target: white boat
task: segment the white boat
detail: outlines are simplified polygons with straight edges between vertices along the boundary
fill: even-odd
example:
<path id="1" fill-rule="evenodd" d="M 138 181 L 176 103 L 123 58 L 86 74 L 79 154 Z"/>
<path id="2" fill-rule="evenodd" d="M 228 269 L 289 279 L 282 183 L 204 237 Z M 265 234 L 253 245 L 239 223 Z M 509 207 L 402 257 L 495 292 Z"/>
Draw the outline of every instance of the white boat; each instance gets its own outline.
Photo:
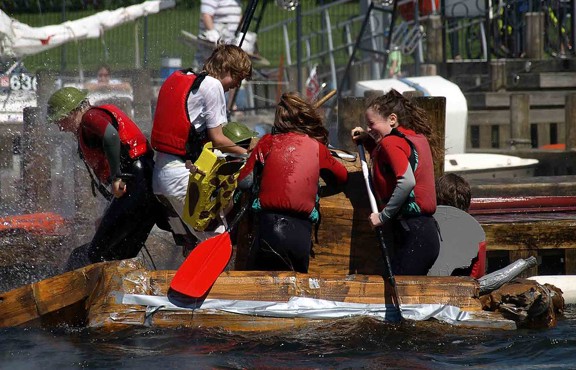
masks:
<path id="1" fill-rule="evenodd" d="M 460 175 L 468 180 L 473 179 L 503 178 L 529 177 L 534 176 L 535 170 L 539 162 L 537 159 L 530 159 L 507 155 L 480 153 L 461 153 L 457 154 L 445 154 L 445 160 L 444 169 L 446 173 L 455 173 Z"/>
<path id="2" fill-rule="evenodd" d="M 555 286 L 562 290 L 563 293 L 562 296 L 564 298 L 565 304 L 576 304 L 576 275 L 544 275 L 540 276 L 532 276 L 527 279 L 533 280 L 541 284 L 550 284 Z"/>

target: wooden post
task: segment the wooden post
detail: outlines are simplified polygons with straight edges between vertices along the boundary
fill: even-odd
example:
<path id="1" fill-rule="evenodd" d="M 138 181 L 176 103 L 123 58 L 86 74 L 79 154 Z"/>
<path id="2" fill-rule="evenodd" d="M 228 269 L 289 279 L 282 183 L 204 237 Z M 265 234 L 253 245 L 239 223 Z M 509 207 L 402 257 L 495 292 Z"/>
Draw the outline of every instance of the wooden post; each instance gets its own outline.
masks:
<path id="1" fill-rule="evenodd" d="M 366 98 L 368 100 L 372 98 L 384 95 L 384 91 L 382 90 L 369 90 L 364 92 L 364 98 Z"/>
<path id="2" fill-rule="evenodd" d="M 441 144 L 443 149 L 445 146 L 445 132 L 446 110 L 446 97 L 415 97 L 411 99 L 415 102 L 414 103 L 426 111 L 430 123 L 433 131 L 438 133 L 441 138 Z M 444 172 L 444 154 L 439 158 L 435 158 L 434 168 L 435 177 L 440 177 Z"/>
<path id="3" fill-rule="evenodd" d="M 420 76 L 433 76 L 437 75 L 437 66 L 436 64 L 432 64 L 426 63 L 428 64 L 422 64 L 420 67 Z"/>
<path id="4" fill-rule="evenodd" d="M 45 139 L 46 135 L 44 116 L 40 107 L 25 107 L 23 111 L 23 143 L 22 147 L 23 153 L 23 188 L 24 194 L 23 211 L 32 213 L 50 210 L 51 170 L 48 146 Z"/>
<path id="5" fill-rule="evenodd" d="M 565 150 L 573 150 L 576 146 L 576 94 L 573 93 L 566 96 L 565 111 Z"/>
<path id="6" fill-rule="evenodd" d="M 338 103 L 338 135 L 337 133 L 338 142 L 337 147 L 356 152 L 357 148 L 351 138 L 350 133 L 353 128 L 357 126 L 364 127 L 365 98 L 361 97 L 342 97 Z"/>
<path id="7" fill-rule="evenodd" d="M 8 132 L 2 132 L 2 136 L 0 136 L 0 169 L 12 168 L 13 164 L 13 136 Z"/>
<path id="8" fill-rule="evenodd" d="M 530 94 L 510 94 L 510 150 L 531 148 L 530 131 Z"/>
<path id="9" fill-rule="evenodd" d="M 543 38 L 544 30 L 544 13 L 540 12 L 525 13 L 526 28 L 525 26 L 524 48 L 527 58 L 534 59 L 543 59 L 544 54 L 544 50 L 543 46 L 544 42 Z"/>
<path id="10" fill-rule="evenodd" d="M 55 90 L 55 81 L 56 77 L 53 71 L 45 70 L 39 70 L 36 75 L 37 79 L 37 107 L 40 107 L 42 115 L 42 120 L 44 120 L 45 115 L 47 111 L 47 104 L 48 100 L 51 95 Z"/>
<path id="11" fill-rule="evenodd" d="M 507 85 L 506 80 L 506 64 L 504 60 L 495 60 L 490 62 L 490 69 L 491 87 L 491 91 L 505 90 Z"/>
<path id="12" fill-rule="evenodd" d="M 441 63 L 443 60 L 443 52 L 442 23 L 441 16 L 437 15 L 430 15 L 426 23 L 426 48 L 427 52 L 426 57 L 426 63 Z"/>
<path id="13" fill-rule="evenodd" d="M 132 80 L 133 94 L 134 120 L 147 137 L 150 135 L 152 126 L 152 109 L 151 104 L 153 97 L 152 84 L 149 70 L 145 69 L 134 69 Z"/>

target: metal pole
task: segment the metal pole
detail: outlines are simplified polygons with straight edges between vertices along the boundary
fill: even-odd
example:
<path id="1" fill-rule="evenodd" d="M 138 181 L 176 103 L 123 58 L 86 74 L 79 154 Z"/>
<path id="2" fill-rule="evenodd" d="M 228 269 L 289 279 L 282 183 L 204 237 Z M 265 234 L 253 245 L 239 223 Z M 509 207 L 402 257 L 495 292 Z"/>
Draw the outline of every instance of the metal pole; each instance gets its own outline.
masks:
<path id="1" fill-rule="evenodd" d="M 302 23 L 301 16 L 302 18 L 301 10 L 301 6 L 299 1 L 296 10 L 296 35 L 298 40 L 296 44 L 297 48 L 296 47 L 297 55 L 297 82 L 298 90 L 300 93 L 303 89 L 302 78 L 302 49 L 300 40 L 302 40 Z"/>
<path id="2" fill-rule="evenodd" d="M 338 94 L 337 97 L 337 101 L 339 101 L 343 90 L 344 90 L 344 85 L 346 77 L 347 79 L 353 61 L 357 50 L 358 49 L 364 32 L 368 23 L 371 11 L 374 7 L 374 3 L 371 2 L 367 11 L 366 16 L 363 22 L 358 36 L 352 51 L 352 53 L 349 59 L 346 67 L 339 84 L 337 87 Z"/>
<path id="3" fill-rule="evenodd" d="M 148 57 L 149 59 L 148 52 L 148 16 L 145 16 L 144 19 L 143 41 L 143 67 L 146 68 L 148 67 Z"/>
<path id="4" fill-rule="evenodd" d="M 61 45 L 61 71 L 64 71 L 66 67 L 66 44 Z M 66 1 L 62 0 L 62 5 L 61 20 L 63 24 L 66 20 Z"/>

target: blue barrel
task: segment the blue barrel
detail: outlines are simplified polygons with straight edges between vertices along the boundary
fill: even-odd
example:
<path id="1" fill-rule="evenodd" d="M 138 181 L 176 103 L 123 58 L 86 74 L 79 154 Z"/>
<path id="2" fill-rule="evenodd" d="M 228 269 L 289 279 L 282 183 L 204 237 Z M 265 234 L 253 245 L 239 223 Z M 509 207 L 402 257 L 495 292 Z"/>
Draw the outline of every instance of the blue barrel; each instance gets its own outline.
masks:
<path id="1" fill-rule="evenodd" d="M 161 79 L 165 79 L 169 76 L 174 72 L 180 69 L 182 69 L 182 62 L 181 58 L 173 57 L 167 57 L 161 59 L 161 64 L 160 75 Z"/>

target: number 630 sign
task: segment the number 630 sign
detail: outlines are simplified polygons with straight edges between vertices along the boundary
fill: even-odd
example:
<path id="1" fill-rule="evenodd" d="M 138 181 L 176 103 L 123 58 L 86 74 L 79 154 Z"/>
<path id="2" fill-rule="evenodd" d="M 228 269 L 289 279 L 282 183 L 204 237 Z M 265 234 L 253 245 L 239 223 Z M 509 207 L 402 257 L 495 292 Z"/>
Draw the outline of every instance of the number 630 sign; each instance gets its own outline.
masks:
<path id="1" fill-rule="evenodd" d="M 37 90 L 37 81 L 36 76 L 22 73 L 18 74 L 13 74 L 9 76 L 9 86 L 11 90 Z M 5 77 L 7 76 L 2 76 L 2 85 L 6 84 Z"/>

